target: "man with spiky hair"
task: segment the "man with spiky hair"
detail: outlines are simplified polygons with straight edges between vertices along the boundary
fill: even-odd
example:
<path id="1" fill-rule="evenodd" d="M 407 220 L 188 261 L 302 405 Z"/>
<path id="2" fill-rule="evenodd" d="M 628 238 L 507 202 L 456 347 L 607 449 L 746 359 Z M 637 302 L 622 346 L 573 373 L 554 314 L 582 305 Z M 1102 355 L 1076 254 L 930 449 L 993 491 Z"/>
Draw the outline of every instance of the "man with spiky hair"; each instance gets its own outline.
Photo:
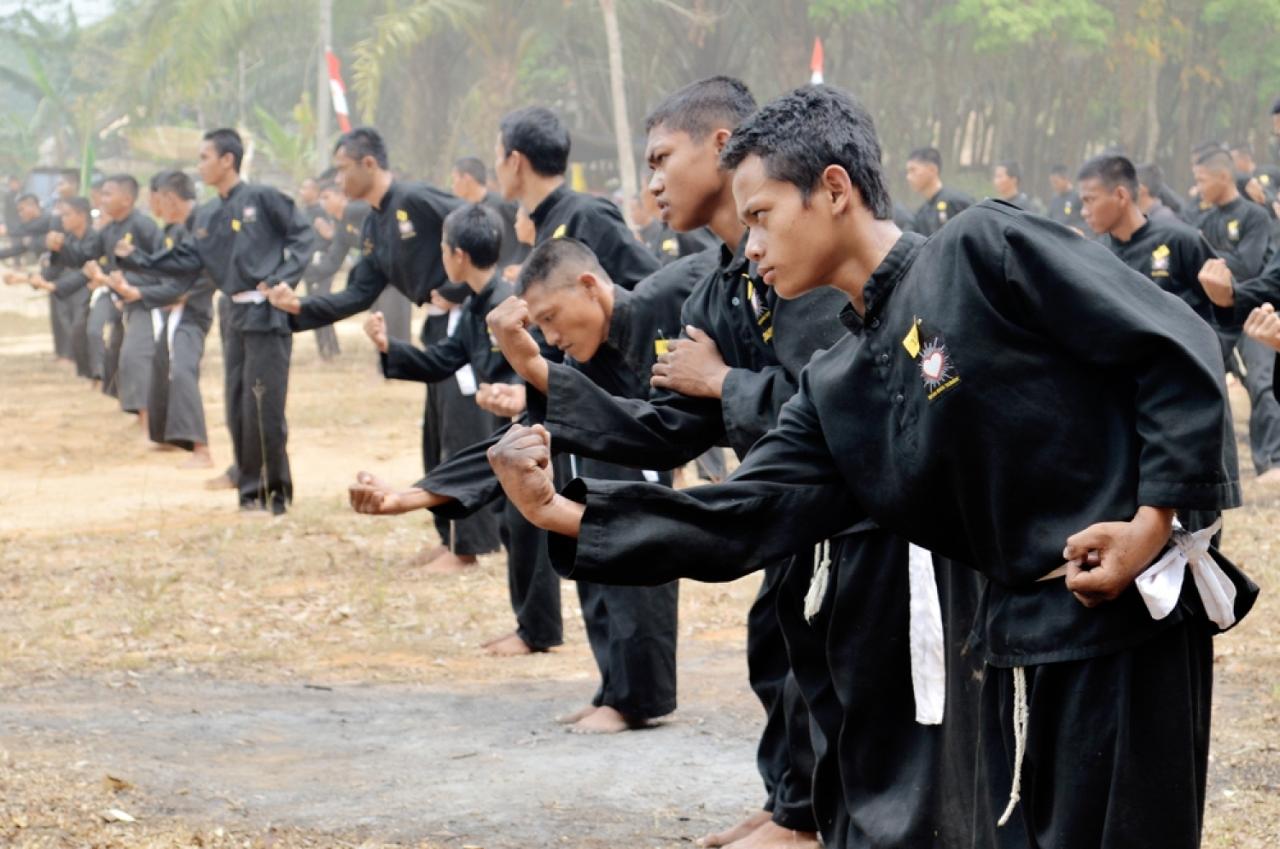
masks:
<path id="1" fill-rule="evenodd" d="M 910 710 L 911 695 L 875 649 L 910 664 L 937 640 L 902 636 L 902 627 L 855 637 L 865 651 L 843 657 L 834 671 L 870 721 L 846 727 L 835 763 L 863 792 L 848 800 L 849 825 L 829 846 L 947 846 L 935 828 L 958 832 L 965 845 L 1000 847 L 1197 847 L 1205 802 L 1214 633 L 1232 626 L 1251 608 L 1258 589 L 1230 563 L 1173 524 L 1175 509 L 1224 509 L 1240 504 L 1239 480 L 1224 461 L 1227 411 L 1217 338 L 1191 309 L 1077 234 L 1000 201 L 979 203 L 928 241 L 894 226 L 872 117 L 851 96 L 830 87 L 809 85 L 768 104 L 737 129 L 723 152 L 739 213 L 750 229 L 747 251 L 783 299 L 827 285 L 844 294 L 847 338 L 812 359 L 778 422 L 725 483 L 676 492 L 646 484 L 579 479 L 558 494 L 548 471 L 550 448 L 545 430 L 514 427 L 490 455 L 507 495 L 532 522 L 549 530 L 552 560 L 582 580 L 659 582 L 686 575 L 731 577 L 746 563 L 812 545 L 865 521 L 987 576 L 974 634 L 984 664 L 976 706 L 948 702 L 938 744 L 946 757 L 902 759 L 889 734 L 910 734 L 899 718 L 879 708 L 887 682 L 898 709 Z M 824 572 L 820 563 L 804 610 L 820 617 L 851 562 L 843 555 Z M 967 737 L 968 751 L 944 745 L 956 710 L 975 711 L 981 733 Z M 872 560 L 857 589 L 876 592 L 890 561 Z M 933 793 L 966 787 L 975 798 L 935 799 Z"/>
<path id="2" fill-rule="evenodd" d="M 234 452 L 239 506 L 245 514 L 284 515 L 294 493 L 288 459 L 285 408 L 293 337 L 286 315 L 270 306 L 264 293 L 276 285 L 296 286 L 315 249 L 314 232 L 290 198 L 272 187 L 241 181 L 240 170 L 244 148 L 238 132 L 225 128 L 206 132 L 200 145 L 198 167 L 202 182 L 218 191 L 218 200 L 199 207 L 188 237 L 156 255 L 147 255 L 122 242 L 115 247 L 122 266 L 183 279 L 193 289 L 206 272 L 230 301 L 224 351 L 227 417 Z"/>

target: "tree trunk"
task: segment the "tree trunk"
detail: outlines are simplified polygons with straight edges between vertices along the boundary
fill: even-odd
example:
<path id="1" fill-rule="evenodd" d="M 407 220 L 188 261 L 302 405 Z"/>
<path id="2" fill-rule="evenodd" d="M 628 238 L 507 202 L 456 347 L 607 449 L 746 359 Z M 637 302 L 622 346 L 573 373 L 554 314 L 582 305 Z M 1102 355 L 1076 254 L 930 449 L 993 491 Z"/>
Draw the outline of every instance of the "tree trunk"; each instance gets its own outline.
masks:
<path id="1" fill-rule="evenodd" d="M 637 196 L 637 179 L 626 100 L 621 41 L 615 4 L 614 0 L 599 0 L 604 19 L 610 74 L 614 128 L 617 146 L 619 175 L 623 195 L 628 201 Z M 629 203 L 623 203 L 623 213 L 630 224 Z"/>
<path id="2" fill-rule="evenodd" d="M 318 0 L 319 12 L 319 29 L 317 42 L 318 58 L 316 73 L 316 120 L 315 153 L 318 170 L 323 171 L 328 163 L 328 140 L 330 133 L 330 114 L 332 110 L 328 69 L 327 54 L 331 41 L 332 19 L 332 0 Z"/>

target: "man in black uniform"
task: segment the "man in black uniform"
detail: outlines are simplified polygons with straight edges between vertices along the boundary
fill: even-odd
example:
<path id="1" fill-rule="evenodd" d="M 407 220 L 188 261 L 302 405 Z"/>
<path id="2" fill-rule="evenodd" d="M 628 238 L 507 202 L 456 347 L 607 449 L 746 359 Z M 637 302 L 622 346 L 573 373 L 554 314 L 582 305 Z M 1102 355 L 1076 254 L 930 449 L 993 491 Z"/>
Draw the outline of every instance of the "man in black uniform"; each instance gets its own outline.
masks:
<path id="1" fill-rule="evenodd" d="M 75 364 L 77 376 L 90 378 L 86 332 L 90 296 L 83 268 L 86 262 L 97 259 L 102 253 L 101 241 L 91 226 L 90 208 L 87 199 L 76 197 L 62 202 L 61 230 L 48 232 L 46 242 L 50 252 L 49 264 L 42 270 L 43 284 L 36 286 L 50 292 L 55 318 L 61 329 L 59 336 L 65 341 L 66 349 L 57 352 L 60 357 L 68 358 Z"/>
<path id="2" fill-rule="evenodd" d="M 320 190 L 319 197 L 326 216 L 313 224 L 322 237 L 327 236 L 328 240 L 305 271 L 303 277 L 309 295 L 327 295 L 331 292 L 334 277 L 353 249 L 359 252 L 364 221 L 371 209 L 365 201 L 348 199 L 343 191 L 334 183 L 324 183 Z M 341 350 L 335 329 L 330 323 L 315 329 L 315 336 L 321 359 L 328 360 L 340 354 Z"/>
<path id="3" fill-rule="evenodd" d="M 659 352 L 679 331 L 681 306 L 697 280 L 714 266 L 715 252 L 694 255 L 664 268 L 630 290 L 614 286 L 589 249 L 573 238 L 563 237 L 540 244 L 525 263 L 517 286 L 522 298 L 509 298 L 488 315 L 488 326 L 494 335 L 514 343 L 521 356 L 551 369 L 539 342 L 525 328 L 536 322 L 549 344 L 564 353 L 565 361 L 553 367 L 572 371 L 607 392 L 642 398 L 649 393 L 648 377 Z M 618 588 L 579 582 L 578 591 L 589 640 L 601 675 L 601 684 L 589 706 L 560 720 L 581 733 L 614 733 L 641 726 L 676 709 L 675 651 L 678 590 L 674 581 L 657 587 Z M 501 493 L 491 470 L 453 490 L 458 497 L 440 495 L 423 488 L 425 481 L 406 493 L 394 493 L 380 486 L 352 487 L 352 505 L 362 512 L 391 512 L 390 506 L 440 507 L 440 515 L 466 515 Z M 573 458 L 575 469 L 617 480 L 669 481 L 671 476 L 625 468 L 597 460 Z M 530 392 L 530 417 L 538 421 L 546 415 L 545 398 Z M 491 332 L 484 330 L 482 339 L 487 344 Z"/>
<path id="4" fill-rule="evenodd" d="M 625 288 L 630 288 L 657 269 L 660 264 L 633 235 L 617 207 L 609 200 L 575 192 L 564 184 L 571 144 L 568 130 L 552 111 L 544 107 L 526 107 L 507 114 L 502 120 L 495 147 L 495 174 L 503 196 L 508 201 L 516 200 L 529 211 L 536 228 L 536 243 L 567 236 L 577 239 L 590 247 L 613 282 Z"/>
<path id="5" fill-rule="evenodd" d="M 1021 173 L 1020 165 L 1016 161 L 1008 160 L 997 164 L 993 170 L 992 182 L 997 197 L 1021 209 L 1038 214 L 1043 214 L 1044 209 L 1039 201 L 1027 195 L 1020 187 Z"/>
<path id="6" fill-rule="evenodd" d="M 173 446 L 192 453 L 182 464 L 182 468 L 211 468 L 213 463 L 209 449 L 203 404 L 199 387 L 199 374 L 206 336 L 212 324 L 214 283 L 204 274 L 193 288 L 181 277 L 162 277 L 153 285 L 138 286 L 129 283 L 120 275 L 112 275 L 112 290 L 127 303 L 137 303 L 162 315 L 164 319 L 157 336 L 148 407 L 150 411 L 150 438 L 154 442 Z M 163 245 L 167 251 L 191 236 L 196 212 L 194 183 L 184 172 L 175 170 L 158 174 L 154 195 L 164 228 Z"/>
<path id="7" fill-rule="evenodd" d="M 1138 185 L 1137 207 L 1151 221 L 1181 221 L 1177 210 L 1165 204 L 1163 197 L 1165 186 L 1161 169 L 1156 164 L 1145 163 L 1136 166 Z"/>
<path id="8" fill-rule="evenodd" d="M 439 422 L 440 462 L 494 432 L 501 424 L 498 418 L 475 404 L 475 395 L 480 385 L 518 381 L 485 327 L 485 315 L 514 292 L 497 269 L 503 226 L 500 218 L 488 205 L 468 204 L 453 210 L 444 220 L 442 261 L 450 281 L 464 283 L 472 294 L 458 310 L 452 333 L 422 350 L 402 341 L 389 339 L 383 317 L 375 311 L 364 325 L 379 351 L 384 377 L 432 384 L 427 396 L 435 395 L 441 382 L 454 380 L 458 391 Z M 472 516 L 451 520 L 436 517 L 436 528 L 447 552 L 427 562 L 427 571 L 439 574 L 458 573 L 476 565 L 478 556 L 496 551 L 500 544 L 498 518 L 494 511 L 480 510 Z M 424 460 L 428 433 L 424 426 Z M 427 464 L 427 473 L 438 463 Z"/>
<path id="9" fill-rule="evenodd" d="M 498 214 L 503 224 L 501 253 L 498 262 L 499 270 L 516 261 L 523 252 L 515 231 L 518 204 L 504 199 L 497 193 L 488 189 L 485 164 L 478 158 L 469 156 L 458 159 L 454 164 L 451 174 L 451 191 L 457 197 L 470 203 L 484 204 Z"/>
<path id="10" fill-rule="evenodd" d="M 1086 228 L 1086 223 L 1082 216 L 1080 195 L 1073 185 L 1069 169 L 1064 164 L 1054 164 L 1050 170 L 1049 179 L 1054 195 L 1048 205 L 1047 217 L 1084 235 Z"/>
<path id="11" fill-rule="evenodd" d="M 1198 227 L 1235 280 L 1248 281 L 1259 277 L 1271 252 L 1269 216 L 1261 207 L 1239 194 L 1229 153 L 1224 148 L 1211 148 L 1198 157 L 1194 170 L 1198 197 L 1210 207 L 1200 216 Z M 1228 367 L 1248 390 L 1251 406 L 1249 426 L 1251 455 L 1256 472 L 1264 483 L 1280 483 L 1280 404 L 1276 403 L 1272 389 L 1274 377 L 1274 359 L 1268 350 L 1250 338 L 1241 336 L 1242 315 L 1237 321 L 1224 325 L 1220 334 Z"/>
<path id="12" fill-rule="evenodd" d="M 340 137 L 334 148 L 335 181 L 350 200 L 367 202 L 371 209 L 362 229 L 361 259 L 350 271 L 344 291 L 332 294 L 313 294 L 302 298 L 288 285 L 278 285 L 268 293 L 271 305 L 287 314 L 287 325 L 295 332 L 317 329 L 372 307 L 386 287 L 396 288 L 415 305 L 424 305 L 433 291 L 448 283 L 441 261 L 441 230 L 444 217 L 461 203 L 458 198 L 426 184 L 397 181 L 389 169 L 389 158 L 385 143 L 375 128 L 358 127 Z"/>
<path id="13" fill-rule="evenodd" d="M 149 440 L 148 404 L 155 346 L 155 330 L 162 317 L 140 302 L 122 304 L 117 296 L 108 290 L 94 305 L 98 315 L 104 317 L 111 332 L 123 331 L 118 349 L 113 345 L 105 349 L 104 380 L 110 381 L 106 372 L 114 372 L 114 388 L 124 412 L 136 413 L 144 439 Z M 102 185 L 103 211 L 111 220 L 101 231 L 104 253 L 95 272 L 99 286 L 106 284 L 106 276 L 120 268 L 115 253 L 116 245 L 122 243 L 148 255 L 160 249 L 163 239 L 160 229 L 152 218 L 136 209 L 139 184 L 130 175 L 118 174 L 107 178 Z M 159 280 L 154 274 L 128 269 L 124 277 L 134 288 L 155 285 Z M 96 324 L 90 323 L 90 337 L 94 337 Z M 116 349 L 115 366 L 112 370 L 112 349 Z"/>
<path id="14" fill-rule="evenodd" d="M 38 198 L 32 194 L 20 194 L 15 201 L 18 224 L 17 228 L 8 228 L 11 245 L 0 252 L 0 259 L 18 258 L 27 253 L 38 255 L 45 249 L 45 236 L 53 227 L 52 216 L 44 214 Z"/>
<path id="15" fill-rule="evenodd" d="M 767 105 L 736 131 L 724 153 L 741 215 L 751 229 L 748 252 L 784 298 L 827 284 L 846 294 L 849 337 L 813 359 L 779 421 L 726 483 L 674 493 L 645 484 L 579 480 L 558 495 L 549 476 L 546 432 L 514 427 L 492 456 L 505 490 L 530 520 L 552 531 L 552 558 L 582 578 L 623 582 L 722 569 L 815 543 L 862 518 L 982 571 L 989 579 L 977 630 L 987 665 L 982 681 L 971 843 L 1003 849 L 1045 846 L 1199 846 L 1207 765 L 1213 632 L 1230 627 L 1251 608 L 1257 589 L 1236 569 L 1181 532 L 1158 568 L 1168 583 L 1134 582 L 1169 546 L 1174 508 L 1221 509 L 1239 504 L 1239 483 L 1224 462 L 1226 406 L 1215 335 L 1184 303 L 1157 289 L 1100 247 L 1002 202 L 981 203 L 928 242 L 892 226 L 871 116 L 848 96 L 826 86 L 808 86 Z M 850 811 L 908 817 L 916 785 L 896 780 Z M 876 682 L 849 668 L 855 686 L 875 688 Z M 840 767 L 856 771 L 862 764 L 841 756 Z"/>
<path id="16" fill-rule="evenodd" d="M 926 236 L 931 236 L 956 215 L 973 204 L 973 199 L 965 193 L 947 188 L 941 180 L 942 160 L 940 152 L 933 147 L 914 149 L 908 156 L 906 168 L 906 180 L 913 192 L 926 199 L 917 210 L 912 222 L 914 231 Z"/>
<path id="17" fill-rule="evenodd" d="M 291 286 L 297 283 L 314 250 L 314 232 L 287 196 L 271 187 L 242 182 L 239 175 L 244 145 L 235 130 L 220 129 L 207 132 L 200 146 L 199 171 L 202 182 L 217 189 L 219 201 L 200 206 L 188 238 L 156 256 L 146 256 L 116 247 L 123 266 L 186 279 L 193 288 L 202 274 L 207 273 L 230 300 L 224 357 L 228 424 L 234 449 L 239 503 L 242 511 L 283 514 L 292 498 L 292 481 L 288 462 L 285 411 L 292 337 L 287 317 L 269 305 L 264 291 L 278 284 Z"/>

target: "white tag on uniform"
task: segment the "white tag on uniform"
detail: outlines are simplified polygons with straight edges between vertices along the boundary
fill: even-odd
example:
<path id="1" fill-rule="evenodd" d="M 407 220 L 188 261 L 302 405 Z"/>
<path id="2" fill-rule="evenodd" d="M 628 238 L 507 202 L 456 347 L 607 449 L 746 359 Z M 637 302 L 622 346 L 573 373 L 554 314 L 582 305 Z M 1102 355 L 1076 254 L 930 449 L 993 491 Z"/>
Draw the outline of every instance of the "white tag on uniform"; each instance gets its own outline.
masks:
<path id="1" fill-rule="evenodd" d="M 153 334 L 153 341 L 158 342 L 164 332 L 165 326 L 165 315 L 163 310 L 155 309 L 150 311 Z"/>

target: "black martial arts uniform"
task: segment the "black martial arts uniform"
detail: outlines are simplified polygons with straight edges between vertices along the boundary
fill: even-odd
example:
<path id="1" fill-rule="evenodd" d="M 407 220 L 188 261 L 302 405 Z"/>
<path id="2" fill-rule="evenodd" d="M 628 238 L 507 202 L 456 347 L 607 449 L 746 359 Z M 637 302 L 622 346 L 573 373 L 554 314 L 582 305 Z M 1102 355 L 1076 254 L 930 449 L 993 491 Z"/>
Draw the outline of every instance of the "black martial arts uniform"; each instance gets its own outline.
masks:
<path id="1" fill-rule="evenodd" d="M 295 332 L 317 329 L 371 308 L 383 290 L 389 286 L 397 289 L 418 307 L 427 302 L 432 291 L 448 283 L 441 261 L 442 224 L 445 217 L 461 203 L 455 196 L 425 184 L 393 181 L 377 207 L 370 210 L 362 228 L 361 257 L 348 275 L 346 287 L 339 293 L 311 295 L 302 299 L 300 314 L 288 316 L 288 325 Z"/>
<path id="2" fill-rule="evenodd" d="M 50 293 L 56 322 L 60 330 L 55 336 L 55 341 L 61 339 L 65 348 L 57 351 L 59 356 L 72 359 L 76 366 L 77 376 L 91 377 L 88 350 L 87 329 L 89 312 L 90 292 L 87 287 L 87 279 L 82 270 L 85 263 L 96 260 L 102 255 L 101 236 L 87 225 L 82 239 L 66 232 L 61 250 L 51 252 L 49 264 L 42 270 L 42 275 L 57 288 Z"/>
<path id="3" fill-rule="evenodd" d="M 578 580 L 578 592 L 588 638 L 601 675 L 601 686 L 593 699 L 594 706 L 609 705 L 632 719 L 656 718 L 676 710 L 676 676 L 675 665 L 678 586 L 674 581 L 647 587 L 610 587 Z M 616 286 L 608 337 L 589 362 L 549 363 L 551 370 L 567 372 L 607 394 L 642 399 L 650 393 L 649 379 L 658 355 L 679 332 L 682 306 L 695 285 L 714 268 L 717 252 L 706 251 L 672 263 L 639 283 L 632 292 Z M 495 477 L 475 462 L 441 466 L 418 486 L 456 500 L 433 511 L 446 518 L 468 514 L 501 494 Z M 650 480 L 670 486 L 670 474 L 641 471 L 591 457 L 567 456 L 572 473 L 594 474 L 612 480 Z M 548 413 L 547 400 L 530 388 L 528 419 L 542 422 Z M 469 458 L 483 457 L 484 448 L 496 441 L 497 435 L 464 453 Z"/>
<path id="4" fill-rule="evenodd" d="M 640 239 L 661 264 L 666 265 L 680 258 L 717 246 L 720 242 L 706 227 L 687 233 L 679 233 L 666 226 L 659 219 L 655 219 L 638 233 Z"/>
<path id="5" fill-rule="evenodd" d="M 1128 266 L 1154 282 L 1162 289 L 1180 298 L 1210 325 L 1216 325 L 1215 307 L 1208 298 L 1198 280 L 1198 274 L 1203 265 L 1216 254 L 1199 232 L 1178 220 L 1149 220 L 1124 242 L 1111 235 L 1104 235 L 1098 240 Z"/>
<path id="6" fill-rule="evenodd" d="M 199 207 L 190 237 L 156 256 L 131 256 L 121 264 L 186 279 L 193 288 L 206 270 L 230 301 L 224 348 L 227 412 L 237 471 L 239 499 L 242 509 L 268 509 L 279 515 L 292 499 L 292 483 L 288 461 L 285 410 L 292 337 L 287 315 L 271 306 L 257 288 L 260 283 L 296 285 L 312 255 L 314 232 L 288 197 L 272 187 L 238 182 L 225 197 Z"/>
<path id="7" fill-rule="evenodd" d="M 1040 215 L 1044 214 L 1044 206 L 1036 199 L 1028 195 L 1024 191 L 1020 191 L 1014 196 L 1003 201 L 1009 204 L 1025 211 Z"/>
<path id="8" fill-rule="evenodd" d="M 502 238 L 497 267 L 498 272 L 512 263 L 520 263 L 527 252 L 516 236 L 515 225 L 518 212 L 518 204 L 512 201 L 506 201 L 496 192 L 488 191 L 480 203 L 496 212 L 502 222 Z"/>
<path id="9" fill-rule="evenodd" d="M 117 325 L 122 335 L 114 371 L 115 390 L 123 410 L 132 413 L 147 409 L 155 344 L 156 325 L 161 319 L 140 301 L 124 304 L 112 293 L 108 291 L 97 300 L 94 308 L 113 333 Z M 156 284 L 155 275 L 125 268 L 118 263 L 113 250 L 119 241 L 131 244 L 140 252 L 150 254 L 160 249 L 163 242 L 162 230 L 150 217 L 135 209 L 122 221 L 111 221 L 100 231 L 104 254 L 100 262 L 106 274 L 121 268 L 128 283 L 140 288 Z M 109 346 L 104 373 L 111 370 Z M 89 336 L 95 336 L 92 324 Z"/>
<path id="10" fill-rule="evenodd" d="M 568 237 L 579 240 L 592 249 L 603 268 L 616 285 L 629 289 L 659 268 L 659 262 L 631 232 L 617 207 L 609 200 L 575 192 L 562 183 L 545 198 L 529 213 L 536 230 L 535 245 L 550 239 Z"/>
<path id="11" fill-rule="evenodd" d="M 1248 392 L 1250 400 L 1249 437 L 1253 465 L 1258 475 L 1280 465 L 1280 406 L 1274 401 L 1274 358 L 1270 349 L 1243 335 L 1237 326 L 1225 326 L 1220 335 L 1228 369 L 1238 377 Z M 1270 221 L 1264 209 L 1245 197 L 1238 197 L 1229 203 L 1209 209 L 1200 218 L 1198 227 L 1214 250 L 1226 263 L 1236 281 L 1258 278 L 1271 252 Z"/>
<path id="12" fill-rule="evenodd" d="M 559 569 L 600 581 L 638 581 L 662 564 L 654 580 L 785 554 L 867 518 L 935 553 L 968 564 L 988 578 L 974 631 L 987 665 L 981 685 L 972 847 L 1195 847 L 1199 842 L 1207 764 L 1213 632 L 1193 580 L 1184 580 L 1180 600 L 1164 619 L 1154 620 L 1133 586 L 1112 602 L 1091 609 L 1079 604 L 1055 577 L 1067 537 L 1099 521 L 1128 521 L 1142 504 L 1217 511 L 1240 504 L 1240 487 L 1222 452 L 1230 431 L 1215 338 L 1189 308 L 1119 263 L 1107 250 L 1003 203 L 987 201 L 930 240 L 904 234 L 864 286 L 865 315 L 844 311 L 849 337 L 813 359 L 779 421 L 727 483 L 678 492 L 637 484 L 575 480 L 565 494 L 587 505 L 577 541 L 551 536 L 551 555 Z M 850 811 L 891 809 L 906 819 L 915 789 L 894 779 Z M 1027 741 L 1020 773 L 1021 800 L 1007 825 L 996 827 L 1014 781 L 1015 736 Z M 1241 618 L 1256 599 L 1256 586 L 1214 553 L 1237 590 L 1233 614 Z M 1029 708 L 1024 736 L 1011 732 L 1015 708 Z"/>
<path id="13" fill-rule="evenodd" d="M 331 290 L 334 277 L 353 249 L 359 251 L 363 224 L 370 211 L 369 205 L 362 201 L 348 201 L 341 220 L 334 222 L 334 234 L 332 239 L 323 245 L 304 273 L 303 280 L 308 295 L 328 295 Z M 334 328 L 330 325 L 324 325 L 314 330 L 320 357 L 327 360 L 340 354 L 340 345 Z"/>
<path id="14" fill-rule="evenodd" d="M 518 378 L 490 337 L 485 320 L 490 311 L 513 293 L 512 286 L 496 274 L 481 291 L 472 295 L 458 310 L 455 329 L 422 350 L 402 341 L 391 340 L 388 351 L 380 357 L 383 374 L 390 379 L 410 380 L 431 384 L 428 395 L 454 390 L 435 421 L 428 424 L 441 428 L 438 437 L 440 454 L 431 464 L 431 469 L 458 451 L 483 439 L 501 426 L 500 419 L 475 405 L 474 395 L 479 383 L 514 383 Z M 441 519 L 437 526 L 443 542 L 457 555 L 479 555 L 496 551 L 500 543 L 497 517 L 493 511 L 483 510 L 472 516 L 451 521 Z M 467 369 L 465 392 L 459 385 L 456 375 L 462 369 Z"/>
<path id="15" fill-rule="evenodd" d="M 962 192 L 944 186 L 917 209 L 913 221 L 913 231 L 929 237 L 939 230 L 950 220 L 973 204 L 973 198 Z"/>
<path id="16" fill-rule="evenodd" d="M 1076 190 L 1072 189 L 1056 195 L 1048 203 L 1047 217 L 1058 223 L 1076 230 L 1083 234 L 1090 232 L 1087 227 L 1082 216 L 1080 196 Z"/>
<path id="17" fill-rule="evenodd" d="M 60 229 L 49 214 L 43 213 L 34 218 L 20 223 L 16 230 L 10 230 L 9 235 L 11 242 L 10 246 L 0 251 L 0 259 L 18 258 L 27 253 L 39 256 L 45 249 L 45 237 L 50 230 Z"/>
<path id="18" fill-rule="evenodd" d="M 151 441 L 169 444 L 190 451 L 198 444 L 208 445 L 208 438 L 203 405 L 199 387 L 199 375 L 206 337 L 212 325 L 215 284 L 204 274 L 193 288 L 180 278 L 162 278 L 158 284 L 140 289 L 142 303 L 150 309 L 161 311 L 165 321 L 156 340 L 149 405 L 149 428 Z M 164 244 L 167 250 L 186 239 L 194 226 L 196 214 L 195 210 L 185 224 L 170 224 L 165 227 Z"/>
<path id="19" fill-rule="evenodd" d="M 721 246 L 717 266 L 706 273 L 683 304 L 681 326 L 695 326 L 712 337 L 729 369 L 720 399 L 695 398 L 655 389 L 646 400 L 614 397 L 572 370 L 551 367 L 546 423 L 559 449 L 635 467 L 668 470 L 680 466 L 712 447 L 727 443 L 740 459 L 776 422 L 779 409 L 796 390 L 796 378 L 815 351 L 831 345 L 843 334 L 836 318 L 845 300 L 832 290 L 822 290 L 793 301 L 778 301 L 745 257 L 745 237 L 734 251 Z M 777 599 L 787 560 L 752 559 L 765 570 L 761 588 L 748 616 L 747 661 L 752 688 L 766 709 L 766 721 L 758 751 L 758 766 L 768 792 L 765 807 L 783 827 L 804 831 L 816 830 L 810 795 L 812 764 L 807 715 L 793 678 L 777 617 Z M 459 496 L 445 467 L 426 477 L 423 489 Z M 482 450 L 472 457 L 474 464 L 488 466 Z"/>

